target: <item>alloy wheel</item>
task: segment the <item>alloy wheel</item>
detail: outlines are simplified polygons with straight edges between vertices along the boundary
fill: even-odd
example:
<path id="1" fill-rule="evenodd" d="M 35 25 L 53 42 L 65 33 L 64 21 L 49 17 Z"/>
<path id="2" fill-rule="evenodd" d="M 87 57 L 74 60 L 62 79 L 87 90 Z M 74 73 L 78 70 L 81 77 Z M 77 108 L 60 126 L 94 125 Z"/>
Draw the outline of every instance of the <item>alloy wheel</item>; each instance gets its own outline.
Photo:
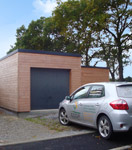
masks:
<path id="1" fill-rule="evenodd" d="M 112 133 L 112 126 L 110 120 L 107 118 L 109 117 L 103 116 L 99 119 L 98 128 L 99 132 L 102 137 L 106 139 L 109 139 L 111 137 Z"/>
<path id="2" fill-rule="evenodd" d="M 63 108 L 61 111 L 60 109 L 59 117 L 60 123 L 64 125 L 68 125 L 69 124 L 69 120 L 66 112 Z"/>

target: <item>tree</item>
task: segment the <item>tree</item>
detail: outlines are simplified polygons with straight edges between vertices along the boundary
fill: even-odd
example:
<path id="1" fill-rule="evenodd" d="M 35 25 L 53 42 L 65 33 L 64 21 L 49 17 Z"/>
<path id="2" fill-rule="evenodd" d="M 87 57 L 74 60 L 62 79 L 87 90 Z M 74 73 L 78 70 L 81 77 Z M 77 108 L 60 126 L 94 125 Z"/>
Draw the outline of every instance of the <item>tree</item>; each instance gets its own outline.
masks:
<path id="1" fill-rule="evenodd" d="M 115 76 L 117 73 L 118 65 L 116 53 L 117 50 L 114 46 L 114 44 L 113 46 L 110 38 L 107 43 L 103 41 L 106 41 L 101 39 L 100 42 L 100 49 L 98 57 L 105 62 L 106 62 L 106 65 L 109 69 L 110 74 L 113 82 L 114 80 L 115 82 Z"/>
<path id="2" fill-rule="evenodd" d="M 16 34 L 16 41 L 15 46 L 11 46 L 11 48 L 8 53 L 9 53 L 17 49 L 29 49 L 38 50 L 53 51 L 66 52 L 70 52 L 72 48 L 71 48 L 73 44 L 70 41 L 60 34 L 60 30 L 59 28 L 55 26 L 55 23 L 52 17 L 48 17 L 48 18 L 41 17 L 41 18 L 35 21 L 31 21 L 31 22 L 26 30 L 24 25 L 17 29 Z"/>
<path id="3" fill-rule="evenodd" d="M 107 36 L 103 37 L 100 34 L 101 39 L 99 39 L 99 46 L 100 46 L 98 54 L 98 59 L 102 60 L 102 61 L 106 62 L 106 65 L 109 69 L 112 80 L 113 81 L 115 81 L 115 76 L 116 76 L 120 75 L 118 73 L 119 64 L 118 66 L 117 52 L 117 48 L 115 44 L 114 44 L 112 39 L 111 38 L 109 34 Z M 131 60 L 129 59 L 130 57 L 130 53 L 124 53 L 123 56 L 123 66 L 127 66 L 127 65 L 131 64 Z"/>
<path id="4" fill-rule="evenodd" d="M 89 66 L 92 59 L 93 57 L 94 59 L 96 51 L 97 50 L 93 49 L 96 42 L 96 33 L 93 27 L 92 25 L 91 27 L 91 21 L 92 17 L 90 13 L 91 13 L 93 5 L 91 5 L 91 1 L 81 0 L 69 0 L 66 2 L 59 2 L 59 4 L 53 13 L 53 17 L 55 21 L 56 19 L 56 26 L 57 26 L 61 29 L 61 33 L 64 37 L 68 39 L 72 42 L 74 43 L 74 48 L 72 51 L 79 53 L 83 56 L 85 65 L 88 66 Z"/>
<path id="5" fill-rule="evenodd" d="M 10 50 L 8 53 L 16 49 L 37 49 L 39 50 L 44 47 L 43 42 L 43 25 L 45 20 L 46 19 L 42 17 L 36 21 L 31 21 L 31 22 L 28 27 L 27 30 L 23 24 L 20 28 L 17 29 L 16 34 L 16 41 L 15 46 L 11 49 Z"/>
<path id="6" fill-rule="evenodd" d="M 131 0 L 108 0 L 108 2 L 109 10 L 104 13 L 108 16 L 102 24 L 101 20 L 99 23 L 99 20 L 97 25 L 101 28 L 101 25 L 103 30 L 104 28 L 104 34 L 108 34 L 109 32 L 109 36 L 111 36 L 112 41 L 114 44 L 116 48 L 116 54 L 119 67 L 118 68 L 119 76 L 119 80 L 122 81 L 123 81 L 123 65 L 128 63 L 128 62 L 126 63 L 126 59 L 124 58 L 128 58 L 127 54 L 132 47 L 132 43 L 128 44 L 132 37 L 131 33 L 132 27 L 132 4 Z M 103 27 L 102 25 L 103 24 Z"/>
<path id="7" fill-rule="evenodd" d="M 125 78 L 125 81 L 130 82 L 132 82 L 132 77 L 129 76 Z"/>
<path id="8" fill-rule="evenodd" d="M 45 18 L 42 17 L 36 21 L 32 21 L 29 25 L 27 29 L 23 26 L 17 30 L 17 41 L 14 47 L 10 48 L 13 50 L 17 48 L 36 49 L 48 50 L 65 52 L 80 53 L 83 57 L 83 63 L 88 67 L 93 58 L 98 58 L 94 65 L 96 65 L 98 61 L 105 61 L 108 68 L 110 68 L 110 72 L 114 81 L 116 72 L 119 76 L 119 80 L 122 81 L 123 79 L 123 70 L 124 66 L 129 64 L 129 51 L 132 46 L 132 34 L 131 35 L 132 29 L 132 0 L 69 0 L 66 2 L 61 2 L 61 0 L 58 0 L 58 5 L 53 13 L 53 17 Z"/>
<path id="9" fill-rule="evenodd" d="M 53 13 L 58 25 L 62 28 L 62 34 L 66 35 L 68 38 L 74 41 L 76 46 L 76 50 L 86 57 L 86 65 L 88 65 L 91 60 L 90 57 L 91 58 L 90 54 L 94 54 L 92 58 L 97 57 L 98 59 L 97 51 L 90 49 L 95 47 L 96 40 L 98 40 L 97 34 L 102 31 L 104 35 L 108 35 L 109 33 L 109 37 L 113 43 L 114 49 L 112 48 L 111 52 L 109 53 L 110 49 L 106 49 L 111 56 L 109 57 L 111 60 L 111 57 L 117 57 L 114 59 L 116 59 L 118 66 L 118 72 L 120 81 L 124 80 L 123 79 L 123 67 L 129 63 L 125 60 L 127 60 L 129 56 L 127 54 L 132 46 L 132 44 L 128 44 L 128 42 L 132 37 L 130 31 L 132 28 L 132 2 L 129 0 L 95 0 L 69 0 L 66 2 L 60 2 L 54 13 Z M 107 65 L 112 67 L 115 71 L 114 66 L 111 66 L 114 63 L 108 63 L 108 61 L 107 60 Z M 107 40 L 105 40 L 105 43 L 107 43 Z"/>
<path id="10" fill-rule="evenodd" d="M 17 43 L 16 41 L 15 46 L 11 46 L 11 48 L 7 53 L 7 54 L 17 49 L 18 48 L 23 48 L 23 38 L 26 32 L 26 29 L 24 25 L 21 26 L 21 27 L 16 30 L 16 37 Z"/>

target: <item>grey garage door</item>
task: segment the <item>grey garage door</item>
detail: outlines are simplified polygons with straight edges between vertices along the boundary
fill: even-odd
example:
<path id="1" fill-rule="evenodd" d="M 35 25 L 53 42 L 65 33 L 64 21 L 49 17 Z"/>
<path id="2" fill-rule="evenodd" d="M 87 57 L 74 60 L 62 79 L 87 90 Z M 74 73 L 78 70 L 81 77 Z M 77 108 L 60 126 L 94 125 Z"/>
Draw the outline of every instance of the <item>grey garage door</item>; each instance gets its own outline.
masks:
<path id="1" fill-rule="evenodd" d="M 31 108 L 32 110 L 43 109 L 53 109 L 58 108 L 59 104 L 59 102 L 63 100 L 66 95 L 69 95 L 69 70 L 57 69 L 45 69 L 35 68 L 31 68 Z"/>

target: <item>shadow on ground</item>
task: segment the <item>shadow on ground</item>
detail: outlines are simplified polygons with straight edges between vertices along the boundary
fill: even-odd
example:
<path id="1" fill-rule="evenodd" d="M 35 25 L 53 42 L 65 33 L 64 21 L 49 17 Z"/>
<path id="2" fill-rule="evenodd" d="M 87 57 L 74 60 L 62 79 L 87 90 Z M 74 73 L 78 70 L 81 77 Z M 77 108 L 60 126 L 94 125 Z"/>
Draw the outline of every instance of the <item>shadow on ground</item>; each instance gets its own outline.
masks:
<path id="1" fill-rule="evenodd" d="M 101 143 L 100 142 L 104 143 L 111 144 L 119 146 L 128 145 L 130 144 L 131 146 L 132 142 L 132 131 L 128 131 L 130 132 L 115 133 L 114 133 L 112 138 L 108 140 L 104 140 L 104 139 L 100 137 L 98 132 L 93 133 L 92 135 L 97 141 L 97 142 Z"/>

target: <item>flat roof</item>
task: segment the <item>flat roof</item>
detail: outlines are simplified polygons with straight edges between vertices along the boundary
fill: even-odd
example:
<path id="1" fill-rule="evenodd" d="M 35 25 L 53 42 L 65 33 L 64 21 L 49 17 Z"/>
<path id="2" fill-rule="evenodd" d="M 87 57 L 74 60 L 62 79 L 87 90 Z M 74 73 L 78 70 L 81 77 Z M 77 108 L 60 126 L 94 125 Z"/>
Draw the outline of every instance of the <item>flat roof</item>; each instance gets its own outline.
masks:
<path id="1" fill-rule="evenodd" d="M 22 53 L 28 53 L 41 54 L 54 55 L 65 56 L 80 57 L 82 56 L 79 54 L 70 53 L 56 52 L 50 51 L 38 50 L 24 49 L 18 49 L 16 50 L 15 50 L 12 52 L 1 58 L 0 57 L 0 61 L 5 59 L 19 52 Z M 107 67 L 101 67 L 87 66 L 80 66 L 83 68 L 93 68 L 106 69 L 110 69 Z"/>
<path id="2" fill-rule="evenodd" d="M 91 68 L 104 69 L 110 69 L 107 67 L 103 67 L 91 66 L 80 66 L 83 68 Z"/>
<path id="3" fill-rule="evenodd" d="M 0 60 L 6 59 L 6 58 L 15 54 L 19 52 L 26 53 L 42 54 L 54 55 L 67 56 L 77 57 L 81 57 L 81 55 L 79 54 L 69 53 L 57 52 L 49 51 L 37 50 L 23 49 L 19 49 L 15 50 L 12 52 L 8 54 L 4 57 L 3 56 Z"/>

